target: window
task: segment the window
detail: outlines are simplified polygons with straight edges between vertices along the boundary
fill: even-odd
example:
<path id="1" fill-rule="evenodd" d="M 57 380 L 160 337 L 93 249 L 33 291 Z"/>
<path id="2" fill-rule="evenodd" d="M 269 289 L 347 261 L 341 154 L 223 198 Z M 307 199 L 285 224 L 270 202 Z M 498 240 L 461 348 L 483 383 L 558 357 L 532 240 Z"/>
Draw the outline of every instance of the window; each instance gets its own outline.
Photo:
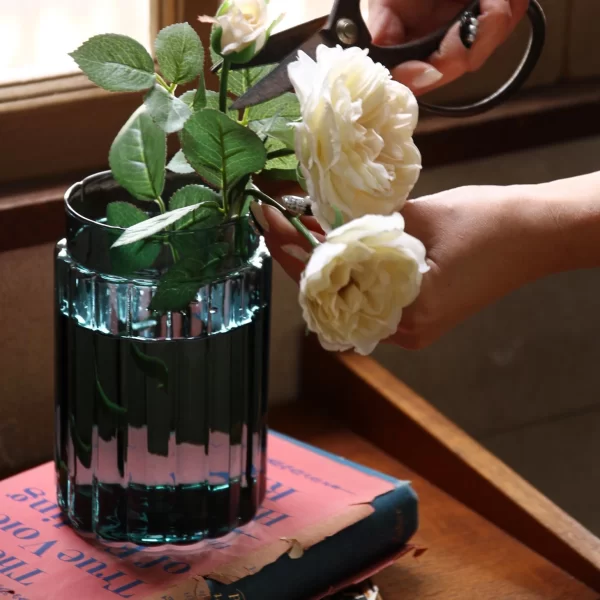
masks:
<path id="1" fill-rule="evenodd" d="M 118 130 L 141 101 L 142 94 L 112 94 L 99 89 L 80 74 L 67 54 L 91 35 L 109 32 L 123 33 L 135 38 L 150 49 L 157 30 L 169 24 L 186 20 L 197 28 L 204 40 L 208 39 L 208 29 L 197 22 L 197 16 L 202 12 L 215 12 L 220 0 L 32 0 L 21 0 L 14 3 L 3 2 L 0 20 L 0 133 L 5 141 L 0 158 L 0 184 L 73 174 L 78 175 L 106 167 L 108 149 Z"/>
<path id="2" fill-rule="evenodd" d="M 109 0 L 90 2 L 78 0 L 22 0 L 18 2 L 9 3 L 3 8 L 0 23 L 0 84 L 20 82 L 54 76 L 77 73 L 76 65 L 67 54 L 91 36 L 109 31 L 129 35 L 142 43 L 146 48 L 150 48 L 151 25 L 150 21 L 151 7 L 148 0 Z"/>

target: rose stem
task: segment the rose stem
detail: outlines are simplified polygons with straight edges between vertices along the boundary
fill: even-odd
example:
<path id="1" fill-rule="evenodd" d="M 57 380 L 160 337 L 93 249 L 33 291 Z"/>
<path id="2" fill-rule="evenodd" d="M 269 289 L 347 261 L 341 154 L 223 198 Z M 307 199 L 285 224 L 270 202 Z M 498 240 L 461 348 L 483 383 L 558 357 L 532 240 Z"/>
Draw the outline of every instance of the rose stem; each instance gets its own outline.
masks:
<path id="1" fill-rule="evenodd" d="M 296 229 L 300 233 L 307 239 L 313 248 L 317 247 L 320 243 L 313 234 L 302 222 L 300 218 L 272 198 L 257 189 L 247 190 L 247 194 L 266 203 L 280 211 Z"/>
<path id="2" fill-rule="evenodd" d="M 219 104 L 220 112 L 227 113 L 227 103 L 228 83 L 228 79 L 230 68 L 230 60 L 224 57 L 221 73 L 220 89 Z"/>

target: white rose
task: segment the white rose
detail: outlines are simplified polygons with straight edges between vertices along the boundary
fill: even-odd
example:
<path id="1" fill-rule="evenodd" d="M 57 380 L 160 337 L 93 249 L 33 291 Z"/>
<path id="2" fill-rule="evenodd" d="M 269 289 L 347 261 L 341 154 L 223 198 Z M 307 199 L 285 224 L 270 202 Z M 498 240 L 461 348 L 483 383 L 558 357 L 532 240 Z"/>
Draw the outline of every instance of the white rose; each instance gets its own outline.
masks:
<path id="1" fill-rule="evenodd" d="M 225 0 L 217 13 L 216 17 L 200 17 L 201 21 L 213 23 L 221 28 L 220 45 L 220 54 L 224 56 L 241 53 L 252 46 L 252 51 L 248 57 L 244 56 L 244 60 L 250 60 L 252 56 L 260 51 L 266 42 L 269 27 L 267 5 L 266 0 Z"/>
<path id="2" fill-rule="evenodd" d="M 328 234 L 326 241 L 315 248 L 301 278 L 299 300 L 308 329 L 318 334 L 322 346 L 328 350 L 347 350 L 353 348 L 360 354 L 369 355 L 381 340 L 390 337 L 397 330 L 404 308 L 413 302 L 419 294 L 422 276 L 429 268 L 426 263 L 424 245 L 404 231 L 404 219 L 399 213 L 388 216 L 367 215 L 340 227 Z"/>
<path id="3" fill-rule="evenodd" d="M 289 65 L 288 71 L 301 105 L 302 121 L 296 125 L 296 151 L 313 203 L 313 212 L 326 231 L 336 222 L 336 208 L 347 221 L 368 214 L 390 214 L 401 209 L 419 176 L 422 156 L 411 138 L 418 120 L 418 104 L 413 94 L 406 86 L 392 80 L 389 70 L 372 60 L 366 51 L 358 48 L 329 48 L 322 45 L 316 50 L 316 62 L 301 52 L 297 61 Z"/>

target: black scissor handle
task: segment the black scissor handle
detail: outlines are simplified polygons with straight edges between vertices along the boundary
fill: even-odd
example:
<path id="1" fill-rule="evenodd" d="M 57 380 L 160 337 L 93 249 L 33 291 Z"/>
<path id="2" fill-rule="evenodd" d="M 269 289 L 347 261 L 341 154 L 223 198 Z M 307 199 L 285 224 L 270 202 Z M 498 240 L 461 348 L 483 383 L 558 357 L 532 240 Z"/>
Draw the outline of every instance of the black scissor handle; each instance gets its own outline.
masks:
<path id="1" fill-rule="evenodd" d="M 502 103 L 519 90 L 530 75 L 535 67 L 541 55 L 545 42 L 546 22 L 544 12 L 537 0 L 530 0 L 527 14 L 531 25 L 530 37 L 526 51 L 521 62 L 509 80 L 497 91 L 485 98 L 470 104 L 459 106 L 438 106 L 419 101 L 419 105 L 424 111 L 447 117 L 465 117 L 480 114 L 494 108 Z"/>
<path id="2" fill-rule="evenodd" d="M 418 60 L 425 61 L 437 50 L 448 31 L 467 12 L 477 17 L 481 14 L 479 0 L 472 1 L 449 26 L 442 28 L 426 37 L 394 47 L 383 47 L 374 45 L 369 31 L 362 17 L 360 9 L 360 0 L 336 0 L 324 33 L 330 37 L 332 42 L 348 46 L 354 45 L 369 49 L 369 56 L 376 62 L 380 62 L 390 69 L 409 60 Z M 447 117 L 466 117 L 482 113 L 494 108 L 512 96 L 525 82 L 535 67 L 541 55 L 545 42 L 546 22 L 544 12 L 537 0 L 530 0 L 527 14 L 531 25 L 531 30 L 528 44 L 524 57 L 510 79 L 499 89 L 488 97 L 470 104 L 459 106 L 438 106 L 419 101 L 419 105 L 424 111 Z M 345 44 L 336 28 L 345 19 L 351 21 L 355 27 L 353 40 Z"/>

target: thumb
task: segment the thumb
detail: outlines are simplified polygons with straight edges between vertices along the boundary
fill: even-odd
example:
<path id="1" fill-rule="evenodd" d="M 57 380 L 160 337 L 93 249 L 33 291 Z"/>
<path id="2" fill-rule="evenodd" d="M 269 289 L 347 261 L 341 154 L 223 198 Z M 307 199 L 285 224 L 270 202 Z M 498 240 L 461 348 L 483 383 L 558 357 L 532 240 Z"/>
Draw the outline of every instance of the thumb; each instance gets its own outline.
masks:
<path id="1" fill-rule="evenodd" d="M 382 46 L 396 45 L 402 43 L 405 37 L 405 28 L 401 18 L 397 11 L 388 5 L 386 0 L 370 0 L 369 7 L 369 27 L 373 40 L 374 44 Z"/>

